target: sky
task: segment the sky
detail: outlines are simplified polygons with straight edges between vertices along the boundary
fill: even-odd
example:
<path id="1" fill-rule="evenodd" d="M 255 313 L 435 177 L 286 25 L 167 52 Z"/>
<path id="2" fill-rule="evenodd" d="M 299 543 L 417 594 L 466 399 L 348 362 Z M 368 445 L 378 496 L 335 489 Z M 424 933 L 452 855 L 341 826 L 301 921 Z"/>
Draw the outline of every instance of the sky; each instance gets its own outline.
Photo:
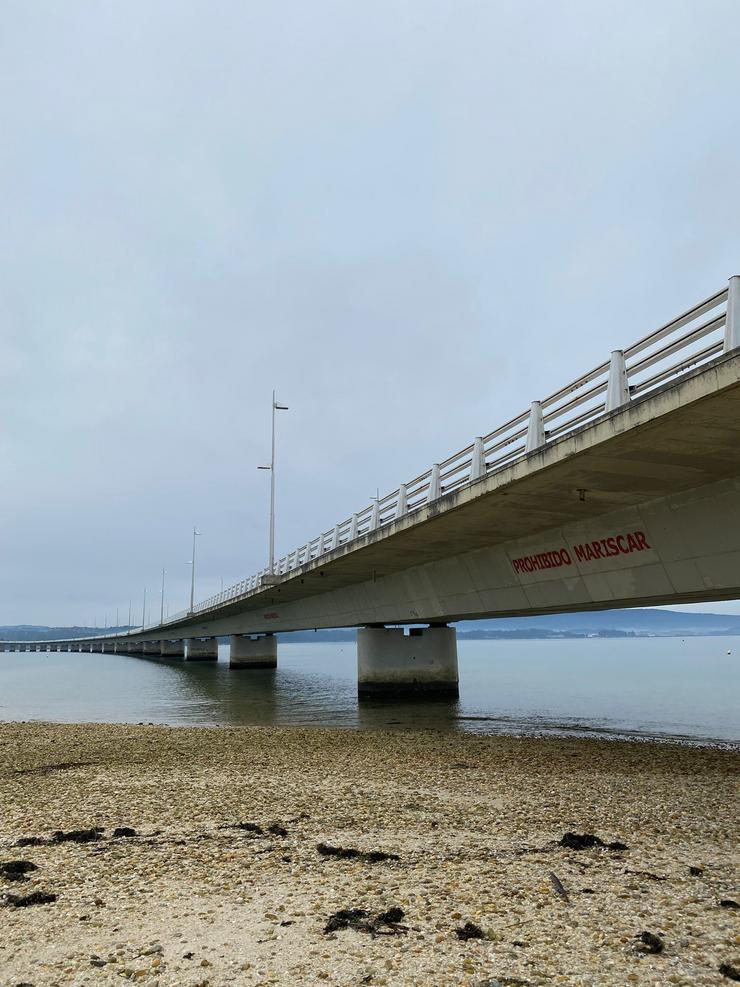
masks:
<path id="1" fill-rule="evenodd" d="M 282 555 L 455 451 L 722 286 L 740 267 L 740 58 L 740 4 L 735 0 L 475 0 L 316 1 L 129 0 L 125 3 L 4 0 L 0 41 L 0 623 L 88 624 L 140 619 L 144 588 L 156 617 L 162 568 L 171 613 L 188 604 L 192 527 L 199 526 L 196 598 L 203 598 L 265 565 L 270 475 L 255 468 L 269 461 L 271 389 L 291 410 L 279 414 L 277 444 L 277 554 Z M 740 612 L 738 603 L 704 608 Z"/>

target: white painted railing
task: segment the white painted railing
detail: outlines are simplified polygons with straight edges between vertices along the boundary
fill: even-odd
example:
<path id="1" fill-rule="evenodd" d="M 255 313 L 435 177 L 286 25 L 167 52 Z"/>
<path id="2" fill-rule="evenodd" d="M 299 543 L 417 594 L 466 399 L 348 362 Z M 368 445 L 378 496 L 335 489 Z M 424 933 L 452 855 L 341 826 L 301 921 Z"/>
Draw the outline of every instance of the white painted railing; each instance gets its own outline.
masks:
<path id="1" fill-rule="evenodd" d="M 423 507 L 535 452 L 540 448 L 587 425 L 604 414 L 618 411 L 636 397 L 641 397 L 662 386 L 679 381 L 687 373 L 740 345 L 740 276 L 734 276 L 726 287 L 625 349 L 612 352 L 610 359 L 542 400 L 532 402 L 530 408 L 448 458 L 310 540 L 276 562 L 273 577 L 283 576 L 318 558 Z M 202 613 L 247 596 L 263 586 L 270 570 L 264 569 L 195 606 L 194 613 Z M 165 626 L 189 615 L 187 610 L 170 617 Z"/>

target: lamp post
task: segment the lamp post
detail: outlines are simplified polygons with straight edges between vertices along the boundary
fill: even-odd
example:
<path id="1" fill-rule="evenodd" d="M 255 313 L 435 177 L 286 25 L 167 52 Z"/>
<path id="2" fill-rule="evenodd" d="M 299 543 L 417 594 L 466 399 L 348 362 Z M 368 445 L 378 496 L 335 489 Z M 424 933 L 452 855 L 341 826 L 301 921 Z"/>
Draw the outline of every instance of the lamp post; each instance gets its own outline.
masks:
<path id="1" fill-rule="evenodd" d="M 146 600 L 147 590 L 145 586 L 144 591 L 143 599 L 142 620 L 142 628 L 146 627 Z"/>
<path id="2" fill-rule="evenodd" d="M 190 606 L 189 611 L 192 615 L 194 608 L 195 570 L 196 560 L 196 537 L 201 535 L 202 533 L 197 531 L 197 527 L 194 525 L 193 532 L 193 539 L 192 558 L 189 564 L 192 566 L 191 575 L 191 583 Z"/>
<path id="3" fill-rule="evenodd" d="M 128 615 L 128 628 L 127 633 L 130 633 L 132 625 L 132 603 L 131 598 L 129 602 Z"/>
<path id="4" fill-rule="evenodd" d="M 289 410 L 288 406 L 280 404 L 276 401 L 275 390 L 273 390 L 271 412 L 272 417 L 271 426 L 271 461 L 269 466 L 259 466 L 258 469 L 269 470 L 271 474 L 270 493 L 269 547 L 269 571 L 272 575 L 274 571 L 274 543 L 275 521 L 275 412 L 278 410 Z"/>
<path id="5" fill-rule="evenodd" d="M 164 622 L 165 590 L 165 578 L 166 570 L 164 567 L 162 570 L 161 597 L 161 603 L 160 622 L 161 626 Z"/>

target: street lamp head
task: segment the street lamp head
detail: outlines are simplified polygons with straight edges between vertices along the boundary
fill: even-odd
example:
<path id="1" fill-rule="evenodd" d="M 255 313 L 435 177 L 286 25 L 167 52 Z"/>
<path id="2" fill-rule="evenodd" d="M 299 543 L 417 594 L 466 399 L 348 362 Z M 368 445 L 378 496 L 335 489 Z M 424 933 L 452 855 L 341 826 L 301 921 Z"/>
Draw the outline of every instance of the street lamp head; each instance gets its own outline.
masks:
<path id="1" fill-rule="evenodd" d="M 289 410 L 289 407 L 278 403 L 276 402 L 274 405 L 275 410 Z"/>
<path id="2" fill-rule="evenodd" d="M 268 470 L 268 471 L 272 469 L 272 465 L 261 465 L 256 467 L 259 470 Z"/>

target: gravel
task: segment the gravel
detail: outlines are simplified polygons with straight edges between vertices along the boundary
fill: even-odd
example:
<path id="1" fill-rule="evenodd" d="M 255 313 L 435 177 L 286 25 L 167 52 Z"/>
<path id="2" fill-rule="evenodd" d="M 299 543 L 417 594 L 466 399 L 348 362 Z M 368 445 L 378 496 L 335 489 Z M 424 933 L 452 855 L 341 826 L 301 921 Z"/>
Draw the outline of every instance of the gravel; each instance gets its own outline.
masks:
<path id="1" fill-rule="evenodd" d="M 60 985 L 135 983 L 211 987 L 226 985 L 414 985 L 557 984 L 597 987 L 716 985 L 740 966 L 740 912 L 723 904 L 737 897 L 736 751 L 593 740 L 483 737 L 437 732 L 363 732 L 289 728 L 173 728 L 149 726 L 0 723 L 0 863 L 17 860 L 20 839 L 28 862 L 22 894 L 56 895 L 55 901 L 1 909 L 0 984 Z M 333 915 L 363 915 L 338 931 L 323 932 Z M 342 860 L 316 852 L 319 845 L 358 851 Z M 18 895 L 19 885 L 0 877 L 0 896 Z M 567 845 L 574 834 L 598 836 L 577 849 Z M 663 945 L 659 952 L 646 951 L 645 930 Z M 55 835 L 97 833 L 85 843 Z M 549 877 L 554 871 L 568 895 L 564 898 Z M 482 936 L 459 936 L 459 929 L 476 929 Z M 261 831 L 238 828 L 245 818 Z M 402 914 L 402 927 L 387 921 Z"/>

